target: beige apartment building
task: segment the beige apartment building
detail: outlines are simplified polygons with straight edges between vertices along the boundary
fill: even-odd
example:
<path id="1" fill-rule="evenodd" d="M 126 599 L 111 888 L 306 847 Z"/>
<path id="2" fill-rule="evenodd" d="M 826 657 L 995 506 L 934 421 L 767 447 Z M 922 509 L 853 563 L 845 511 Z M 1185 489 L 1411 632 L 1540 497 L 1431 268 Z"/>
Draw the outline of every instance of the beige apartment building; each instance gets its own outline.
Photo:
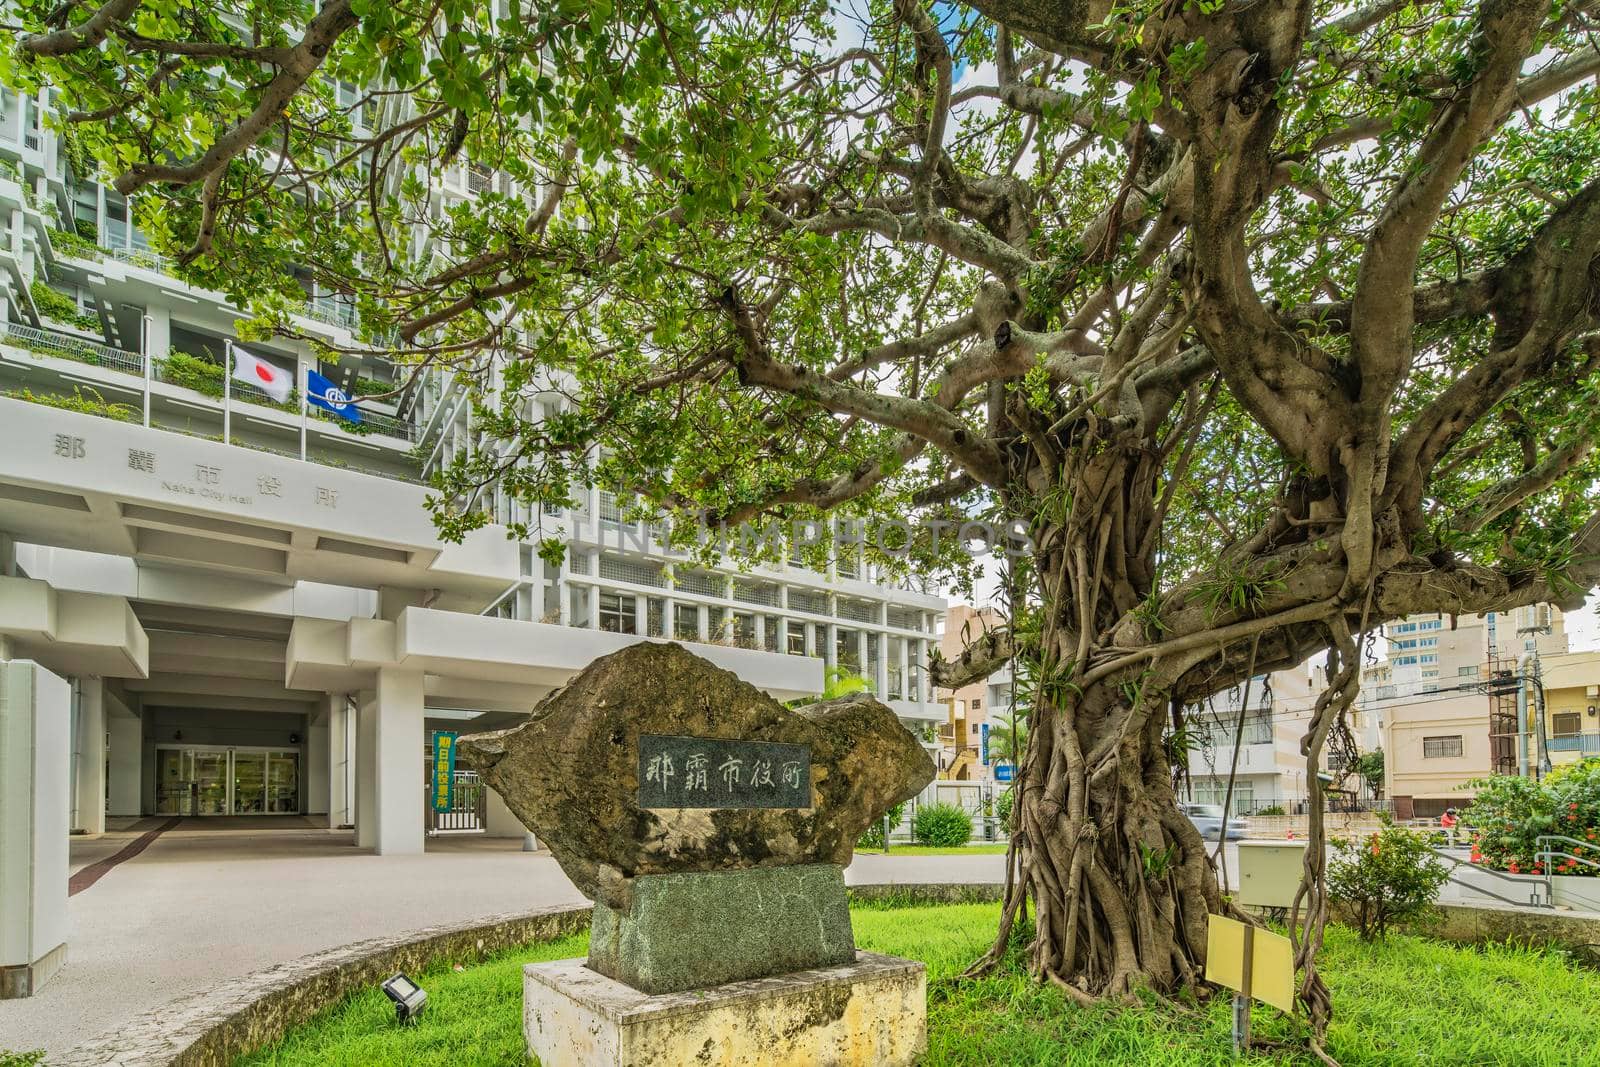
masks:
<path id="1" fill-rule="evenodd" d="M 1543 676 L 1548 694 L 1551 670 L 1558 670 L 1565 716 L 1571 679 L 1578 679 L 1594 654 L 1570 654 L 1561 611 L 1544 604 L 1508 612 L 1455 617 L 1433 614 L 1411 616 L 1384 626 L 1389 656 L 1366 670 L 1359 711 L 1385 755 L 1386 789 L 1399 817 L 1433 817 L 1448 807 L 1469 802 L 1474 792 L 1469 783 L 1495 773 L 1517 773 L 1524 762 L 1534 774 L 1551 751 L 1545 741 L 1554 735 L 1553 710 L 1540 730 L 1534 674 Z M 1517 673 L 1525 667 L 1530 679 L 1526 729 L 1519 732 L 1516 705 Z M 1560 725 L 1578 739 L 1564 744 L 1582 750 L 1582 709 L 1578 721 L 1564 716 Z"/>
<path id="2" fill-rule="evenodd" d="M 936 689 L 935 700 L 945 705 L 946 718 L 939 730 L 940 751 L 938 759 L 941 778 L 966 781 L 990 781 L 994 779 L 994 760 L 985 761 L 984 743 L 985 729 L 991 722 L 1008 722 L 1012 701 L 1012 676 L 1009 668 L 1004 668 L 988 678 L 954 690 L 942 688 Z M 1003 624 L 1002 616 L 992 609 L 981 609 L 962 604 L 952 604 L 944 618 L 944 627 L 939 647 L 941 655 L 948 660 L 960 656 L 964 649 L 987 631 Z"/>

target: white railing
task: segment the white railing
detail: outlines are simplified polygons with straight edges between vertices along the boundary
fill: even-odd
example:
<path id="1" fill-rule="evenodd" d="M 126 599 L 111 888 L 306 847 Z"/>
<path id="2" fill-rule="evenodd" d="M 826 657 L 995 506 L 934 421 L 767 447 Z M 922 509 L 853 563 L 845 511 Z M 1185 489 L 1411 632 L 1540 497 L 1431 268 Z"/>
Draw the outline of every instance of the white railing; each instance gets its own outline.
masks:
<path id="1" fill-rule="evenodd" d="M 303 315 L 314 320 L 354 330 L 357 325 L 358 317 L 355 309 L 348 304 L 341 301 L 321 298 L 312 298 L 300 310 Z"/>
<path id="2" fill-rule="evenodd" d="M 71 335 L 17 323 L 6 323 L 4 339 L 17 346 L 45 354 L 142 375 L 144 371 L 143 356 Z"/>
<path id="3" fill-rule="evenodd" d="M 107 254 L 120 261 L 131 265 L 166 275 L 172 275 L 171 264 L 167 257 L 147 249 L 124 247 L 103 248 Z"/>

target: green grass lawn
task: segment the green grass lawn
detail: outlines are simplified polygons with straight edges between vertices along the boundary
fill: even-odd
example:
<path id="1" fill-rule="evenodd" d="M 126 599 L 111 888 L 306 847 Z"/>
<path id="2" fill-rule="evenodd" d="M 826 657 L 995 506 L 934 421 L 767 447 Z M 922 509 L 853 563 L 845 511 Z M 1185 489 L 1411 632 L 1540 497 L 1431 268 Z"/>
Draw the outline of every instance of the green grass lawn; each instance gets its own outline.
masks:
<path id="1" fill-rule="evenodd" d="M 1365 947 L 1346 929 L 1332 928 L 1322 962 L 1336 1003 L 1329 1050 L 1345 1065 L 1560 1065 L 1600 1063 L 1600 974 L 1575 966 L 1558 953 L 1499 946 L 1460 948 L 1407 936 L 1393 936 L 1386 946 Z M 1052 990 L 1013 973 L 958 985 L 948 980 L 986 948 L 999 912 L 996 904 L 899 907 L 865 904 L 853 911 L 859 947 L 925 960 L 930 976 L 929 1065 L 1150 1065 L 1310 1064 L 1311 1058 L 1258 1055 L 1238 1062 L 1229 1051 L 1228 1001 L 1221 997 L 1191 1012 L 1155 1005 L 1134 1009 L 1077 1007 Z M 420 976 L 431 1002 L 417 1027 L 397 1029 L 389 1004 L 376 988 L 359 994 L 242 1063 L 253 1065 L 360 1065 L 364 1067 L 420 1067 L 526 1063 L 521 1021 L 523 963 L 585 954 L 585 935 L 509 952 L 459 973 L 446 968 Z M 1289 1023 L 1271 1009 L 1257 1008 L 1255 1027 L 1261 1037 L 1289 1037 Z"/>
<path id="2" fill-rule="evenodd" d="M 1005 855 L 1008 845 L 1002 844 L 983 844 L 954 847 L 936 847 L 916 845 L 893 845 L 887 854 L 891 855 L 922 856 L 967 855 Z M 885 850 L 857 847 L 854 851 L 859 854 L 883 855 Z"/>

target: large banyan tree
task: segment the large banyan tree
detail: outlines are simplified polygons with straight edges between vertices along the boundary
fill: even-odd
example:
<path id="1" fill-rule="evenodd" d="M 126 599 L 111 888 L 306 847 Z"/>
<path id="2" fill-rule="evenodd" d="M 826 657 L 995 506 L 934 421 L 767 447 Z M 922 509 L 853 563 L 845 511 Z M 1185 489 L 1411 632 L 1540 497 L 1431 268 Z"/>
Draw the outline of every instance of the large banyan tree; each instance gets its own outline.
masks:
<path id="1" fill-rule="evenodd" d="M 1541 0 L 1333 3 L 1304 0 L 864 0 L 832 10 L 820 0 L 466 2 L 23 0 L 5 71 L 14 85 L 51 85 L 76 160 L 131 197 L 138 221 L 188 278 L 232 293 L 255 314 L 245 330 L 296 333 L 291 268 L 360 309 L 362 341 L 413 367 L 450 367 L 477 385 L 479 451 L 447 473 L 437 509 L 447 532 L 483 521 L 480 487 L 555 504 L 595 481 L 653 510 L 735 521 L 768 515 L 973 516 L 1023 524 L 1031 546 L 1012 566 L 1013 619 L 936 672 L 952 683 L 1015 659 L 1035 685 L 1019 781 L 1007 929 L 1032 900 L 1030 968 L 1083 998 L 1191 986 L 1201 973 L 1207 914 L 1227 908 L 1201 841 L 1175 805 L 1184 706 L 1242 680 L 1328 650 L 1327 683 L 1302 747 L 1314 766 L 1357 692 L 1363 634 L 1408 612 L 1484 612 L 1544 601 L 1573 607 L 1600 574 L 1595 439 L 1600 430 L 1600 3 Z M 1312 848 L 1299 934 L 1302 963 L 1313 960 L 1326 910 Z M 552 387 L 571 395 L 561 415 L 536 421 L 527 396 Z M 484 178 L 471 201 L 441 197 L 447 167 Z M 1315 1019 L 1326 1019 L 1326 993 L 1310 967 L 1300 990 Z"/>

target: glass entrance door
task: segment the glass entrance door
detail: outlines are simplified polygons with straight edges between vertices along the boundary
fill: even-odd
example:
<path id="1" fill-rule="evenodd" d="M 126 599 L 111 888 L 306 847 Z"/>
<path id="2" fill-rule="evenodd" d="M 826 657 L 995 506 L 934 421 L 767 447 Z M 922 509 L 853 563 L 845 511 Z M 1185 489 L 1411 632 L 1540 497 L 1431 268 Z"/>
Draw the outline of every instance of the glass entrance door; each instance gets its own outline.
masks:
<path id="1" fill-rule="evenodd" d="M 266 810 L 266 754 L 258 752 L 235 752 L 233 754 L 233 815 L 263 814 Z"/>
<path id="2" fill-rule="evenodd" d="M 299 752 L 291 751 L 162 748 L 157 750 L 157 814 L 179 815 L 296 814 L 299 810 Z"/>
<path id="3" fill-rule="evenodd" d="M 270 813 L 298 813 L 299 784 L 298 779 L 299 752 L 272 752 L 267 754 L 266 775 L 266 810 Z"/>
<path id="4" fill-rule="evenodd" d="M 191 779 L 193 783 L 193 802 L 191 813 L 198 815 L 216 815 L 229 813 L 228 796 L 229 775 L 228 770 L 229 753 L 225 751 L 194 751 L 186 753 L 192 763 Z"/>

